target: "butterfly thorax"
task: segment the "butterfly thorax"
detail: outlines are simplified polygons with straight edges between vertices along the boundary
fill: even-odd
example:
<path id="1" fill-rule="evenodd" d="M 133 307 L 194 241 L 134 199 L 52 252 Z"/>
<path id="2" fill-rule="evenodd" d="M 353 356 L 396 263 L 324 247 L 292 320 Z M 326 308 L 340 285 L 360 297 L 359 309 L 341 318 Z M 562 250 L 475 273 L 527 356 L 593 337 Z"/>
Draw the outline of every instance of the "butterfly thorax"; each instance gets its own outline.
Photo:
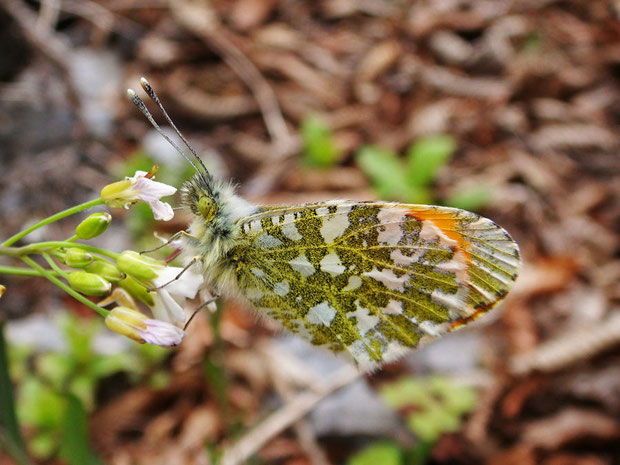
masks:
<path id="1" fill-rule="evenodd" d="M 190 225 L 189 230 L 190 237 L 185 238 L 184 255 L 189 258 L 199 257 L 207 284 L 216 288 L 215 290 L 235 288 L 235 264 L 228 253 L 243 240 L 239 233 L 238 220 L 256 212 L 258 208 L 236 194 L 233 186 L 227 182 L 223 182 L 201 174 L 196 174 L 193 178 L 185 183 L 182 188 L 182 204 L 194 213 L 194 218 Z"/>

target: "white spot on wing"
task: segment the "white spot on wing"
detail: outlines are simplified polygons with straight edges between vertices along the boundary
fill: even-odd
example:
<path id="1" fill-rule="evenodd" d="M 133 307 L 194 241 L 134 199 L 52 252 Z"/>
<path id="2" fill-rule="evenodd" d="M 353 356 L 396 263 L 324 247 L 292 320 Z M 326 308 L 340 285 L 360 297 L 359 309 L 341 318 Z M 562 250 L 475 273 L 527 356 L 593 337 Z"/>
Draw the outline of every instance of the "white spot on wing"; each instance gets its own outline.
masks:
<path id="1" fill-rule="evenodd" d="M 458 312 L 462 311 L 465 306 L 464 301 L 462 297 L 459 293 L 455 294 L 448 294 L 444 292 L 439 289 L 434 289 L 431 295 L 432 300 L 439 304 L 444 306 L 450 310 L 455 310 Z"/>
<path id="2" fill-rule="evenodd" d="M 255 234 L 261 231 L 262 231 L 262 225 L 260 220 L 257 219 L 250 222 L 249 229 L 250 232 Z"/>
<path id="3" fill-rule="evenodd" d="M 337 208 L 336 213 L 330 216 L 324 216 L 322 226 L 320 230 L 322 236 L 326 244 L 330 244 L 337 238 L 341 236 L 346 230 L 350 223 L 349 221 L 347 212 L 339 212 Z M 349 206 L 347 210 L 351 210 Z"/>
<path id="4" fill-rule="evenodd" d="M 388 315 L 395 315 L 402 314 L 403 312 L 403 307 L 402 302 L 392 299 L 390 299 L 387 306 L 382 309 L 381 310 L 382 313 Z"/>
<path id="5" fill-rule="evenodd" d="M 283 243 L 279 239 L 266 233 L 262 233 L 262 234 L 258 236 L 255 240 L 255 244 L 261 248 L 270 249 L 280 246 Z"/>
<path id="6" fill-rule="evenodd" d="M 352 291 L 359 288 L 362 284 L 362 280 L 361 277 L 357 276 L 350 276 L 347 284 L 342 290 L 342 291 L 347 292 Z"/>
<path id="7" fill-rule="evenodd" d="M 406 273 L 400 277 L 396 276 L 394 272 L 390 269 L 386 268 L 380 271 L 375 268 L 369 272 L 364 273 L 364 275 L 372 278 L 380 282 L 385 285 L 388 289 L 401 292 L 404 292 L 404 285 L 412 276 Z"/>
<path id="8" fill-rule="evenodd" d="M 290 261 L 289 264 L 294 270 L 300 273 L 303 277 L 307 277 L 315 273 L 316 269 L 303 253 L 296 258 Z"/>
<path id="9" fill-rule="evenodd" d="M 378 241 L 380 244 L 391 245 L 397 245 L 403 234 L 401 225 L 407 218 L 400 209 L 396 209 L 388 207 L 382 207 L 377 215 L 377 219 L 382 226 L 378 228 Z"/>
<path id="10" fill-rule="evenodd" d="M 347 347 L 347 348 L 351 355 L 356 361 L 359 365 L 364 371 L 372 368 L 376 364 L 371 359 L 368 353 L 366 345 L 362 340 L 357 340 Z"/>
<path id="11" fill-rule="evenodd" d="M 265 276 L 265 272 L 261 269 L 257 268 L 251 268 L 251 270 L 250 270 L 255 276 L 259 278 L 263 278 Z"/>
<path id="12" fill-rule="evenodd" d="M 332 307 L 331 307 L 327 301 L 324 301 L 319 304 L 310 308 L 304 319 L 310 323 L 317 325 L 322 324 L 329 327 L 336 314 L 336 310 Z"/>
<path id="13" fill-rule="evenodd" d="M 273 288 L 274 293 L 275 293 L 280 296 L 285 296 L 283 295 L 289 294 L 288 293 L 290 289 L 290 285 L 288 281 L 283 281 L 275 284 Z"/>
<path id="14" fill-rule="evenodd" d="M 359 306 L 359 301 L 355 302 L 357 309 L 355 312 L 351 312 L 347 314 L 348 319 L 349 318 L 355 317 L 357 321 L 357 328 L 362 336 L 366 334 L 369 330 L 375 328 L 379 321 L 379 316 L 370 314 L 370 309 Z"/>
<path id="15" fill-rule="evenodd" d="M 288 238 L 294 241 L 296 241 L 302 239 L 302 235 L 299 232 L 294 222 L 290 222 L 292 223 L 286 223 L 282 224 L 281 229 L 284 235 Z"/>
<path id="16" fill-rule="evenodd" d="M 272 223 L 275 227 L 276 226 L 280 223 L 280 216 L 272 216 Z"/>
<path id="17" fill-rule="evenodd" d="M 425 320 L 419 324 L 420 329 L 430 336 L 433 337 L 438 337 L 446 332 L 447 328 L 445 324 L 438 324 L 428 320 Z"/>
<path id="18" fill-rule="evenodd" d="M 329 210 L 328 207 L 320 207 L 316 209 L 316 212 L 317 216 L 322 217 L 326 216 L 329 214 Z"/>
<path id="19" fill-rule="evenodd" d="M 396 248 L 391 252 L 390 257 L 395 265 L 400 266 L 407 266 L 420 261 L 426 249 L 422 248 L 415 251 L 412 256 L 408 256 L 404 255 L 401 249 Z"/>
<path id="20" fill-rule="evenodd" d="M 338 254 L 334 251 L 332 251 L 323 258 L 320 263 L 321 270 L 333 276 L 337 276 L 343 273 L 347 269 L 342 263 Z"/>

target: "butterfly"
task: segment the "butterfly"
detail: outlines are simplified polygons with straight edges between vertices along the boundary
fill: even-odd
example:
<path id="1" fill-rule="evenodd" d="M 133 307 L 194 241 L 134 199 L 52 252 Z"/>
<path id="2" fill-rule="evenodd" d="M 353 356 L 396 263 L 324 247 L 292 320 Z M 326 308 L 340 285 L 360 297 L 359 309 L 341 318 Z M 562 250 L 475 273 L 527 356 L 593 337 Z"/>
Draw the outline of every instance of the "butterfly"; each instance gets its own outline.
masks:
<path id="1" fill-rule="evenodd" d="M 408 350 L 466 324 L 487 312 L 505 297 L 515 282 L 521 265 L 519 246 L 505 230 L 487 218 L 456 208 L 371 201 L 363 202 L 339 200 L 290 206 L 256 206 L 237 195 L 232 184 L 214 178 L 169 117 L 151 86 L 142 78 L 142 87 L 159 106 L 167 120 L 193 154 L 189 157 L 161 131 L 139 97 L 131 90 L 130 97 L 156 128 L 192 165 L 196 172 L 182 187 L 182 205 L 193 213 L 193 220 L 183 236 L 184 253 L 200 266 L 206 282 L 218 294 L 240 298 L 252 305 L 259 314 L 273 318 L 289 331 L 333 352 L 348 354 L 364 372 L 398 358 Z"/>

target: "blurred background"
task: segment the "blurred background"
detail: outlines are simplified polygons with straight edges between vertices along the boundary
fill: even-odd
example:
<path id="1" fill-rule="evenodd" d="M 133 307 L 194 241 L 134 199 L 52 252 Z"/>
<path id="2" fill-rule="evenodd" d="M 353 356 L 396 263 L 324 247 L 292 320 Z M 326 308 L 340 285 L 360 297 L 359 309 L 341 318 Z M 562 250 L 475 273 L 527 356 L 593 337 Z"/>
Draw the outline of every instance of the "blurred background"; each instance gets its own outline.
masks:
<path id="1" fill-rule="evenodd" d="M 334 0 L 312 1 L 286 0 L 0 0 L 0 237 L 7 237 L 37 219 L 95 197 L 103 185 L 159 163 L 159 180 L 179 187 L 192 172 L 125 97 L 127 86 L 139 90 L 139 76 L 147 76 L 173 118 L 215 175 L 238 182 L 240 193 L 255 203 L 285 204 L 334 199 L 377 199 L 449 205 L 476 211 L 504 226 L 521 246 L 525 264 L 515 288 L 502 305 L 482 319 L 370 375 L 360 376 L 345 362 L 288 335 L 235 302 L 222 301 L 215 313 L 199 313 L 182 345 L 173 351 L 135 344 L 109 333 L 91 311 L 40 278 L 0 278 L 8 289 L 0 303 L 18 417 L 28 456 L 0 428 L 0 464 L 209 464 L 372 465 L 377 464 L 620 465 L 620 262 L 618 254 L 620 199 L 620 3 L 613 0 Z M 165 236 L 184 228 L 189 218 L 180 212 L 171 223 L 155 223 L 149 210 L 142 205 L 114 213 L 115 220 L 99 244 L 116 251 L 154 245 L 153 230 Z M 31 240 L 70 237 L 74 222 L 56 223 Z"/>

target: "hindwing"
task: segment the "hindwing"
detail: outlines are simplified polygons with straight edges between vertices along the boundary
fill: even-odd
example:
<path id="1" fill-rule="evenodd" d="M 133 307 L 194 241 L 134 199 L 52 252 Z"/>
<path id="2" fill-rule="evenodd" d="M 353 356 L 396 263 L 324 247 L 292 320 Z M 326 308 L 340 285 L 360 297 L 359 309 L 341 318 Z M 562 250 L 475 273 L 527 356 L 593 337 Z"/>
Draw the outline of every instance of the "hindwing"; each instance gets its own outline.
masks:
<path id="1" fill-rule="evenodd" d="M 395 359 L 406 349 L 464 324 L 490 309 L 506 295 L 516 279 L 520 266 L 519 248 L 507 232 L 488 219 L 467 211 L 445 207 L 369 202 L 333 201 L 289 207 L 269 207 L 239 221 L 240 241 L 230 254 L 236 265 L 236 275 L 240 291 L 257 309 L 280 321 L 287 329 L 335 352 L 348 352 L 362 368 L 367 369 L 378 363 Z"/>

